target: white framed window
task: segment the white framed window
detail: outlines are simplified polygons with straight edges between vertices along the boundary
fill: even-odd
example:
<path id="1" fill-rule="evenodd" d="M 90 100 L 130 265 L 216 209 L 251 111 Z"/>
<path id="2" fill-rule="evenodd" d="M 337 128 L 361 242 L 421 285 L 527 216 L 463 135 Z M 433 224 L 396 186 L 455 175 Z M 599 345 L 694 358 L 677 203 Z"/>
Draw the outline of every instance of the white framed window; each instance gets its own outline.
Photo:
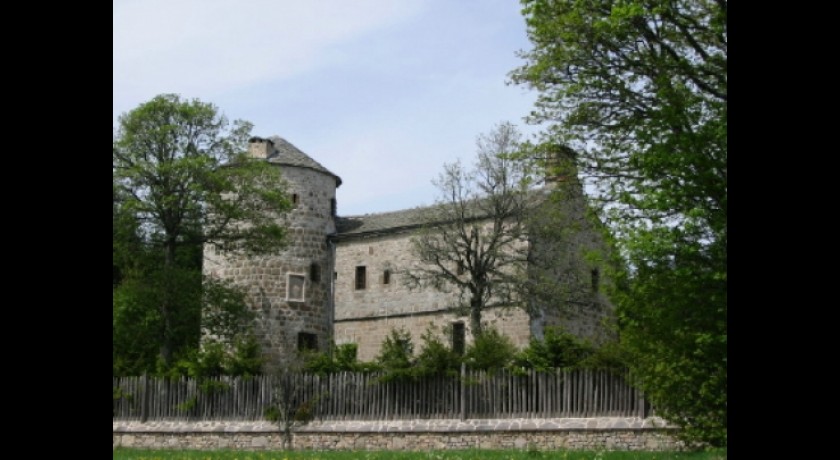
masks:
<path id="1" fill-rule="evenodd" d="M 286 294 L 286 301 L 294 301 L 303 302 L 305 299 L 305 274 L 299 274 L 287 273 Z"/>

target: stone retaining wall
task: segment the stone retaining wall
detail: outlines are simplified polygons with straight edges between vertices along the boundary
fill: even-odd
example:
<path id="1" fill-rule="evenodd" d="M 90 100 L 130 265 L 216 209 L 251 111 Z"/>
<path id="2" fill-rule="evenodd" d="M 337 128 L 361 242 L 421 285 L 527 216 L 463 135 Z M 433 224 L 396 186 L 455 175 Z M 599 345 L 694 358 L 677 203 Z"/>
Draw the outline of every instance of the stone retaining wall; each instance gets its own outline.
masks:
<path id="1" fill-rule="evenodd" d="M 386 421 L 316 422 L 300 428 L 294 433 L 294 448 L 298 450 L 408 450 L 417 451 L 463 449 L 612 450 L 681 450 L 685 445 L 673 437 L 675 428 L 667 426 L 662 420 L 654 417 L 642 420 L 638 418 L 598 418 L 473 420 L 408 420 Z M 113 446 L 142 448 L 278 450 L 282 449 L 282 435 L 277 426 L 268 422 L 113 422 Z"/>

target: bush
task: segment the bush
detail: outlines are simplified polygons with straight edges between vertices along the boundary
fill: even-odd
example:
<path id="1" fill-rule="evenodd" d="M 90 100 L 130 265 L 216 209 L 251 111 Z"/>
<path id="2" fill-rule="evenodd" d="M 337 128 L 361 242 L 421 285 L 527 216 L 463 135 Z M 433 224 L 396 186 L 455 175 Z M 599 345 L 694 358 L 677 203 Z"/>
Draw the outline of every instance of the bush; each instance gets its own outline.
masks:
<path id="1" fill-rule="evenodd" d="M 440 375 L 458 375 L 461 362 L 461 357 L 456 354 L 453 350 L 441 341 L 435 333 L 434 327 L 431 324 L 426 330 L 422 336 L 423 343 L 417 358 L 414 372 L 416 376 L 420 377 Z"/>
<path id="2" fill-rule="evenodd" d="M 465 362 L 473 369 L 486 370 L 496 370 L 506 367 L 512 363 L 517 351 L 511 340 L 496 329 L 490 326 L 486 326 L 482 332 L 475 337 L 473 343 L 468 346 L 464 358 Z"/>
<path id="3" fill-rule="evenodd" d="M 243 335 L 235 338 L 230 344 L 213 340 L 207 340 L 202 344 L 200 349 L 191 349 L 183 352 L 169 369 L 160 368 L 160 374 L 173 378 L 184 376 L 200 379 L 222 376 L 241 376 L 248 377 L 260 374 L 263 360 L 260 356 L 260 350 L 259 345 L 251 335 Z"/>
<path id="4" fill-rule="evenodd" d="M 587 342 L 560 328 L 546 328 L 543 339 L 532 338 L 528 346 L 517 354 L 514 360 L 516 367 L 532 369 L 539 371 L 546 371 L 551 369 L 562 368 L 569 369 L 579 367 L 586 367 L 582 364 L 595 353 L 594 347 Z"/>
<path id="5" fill-rule="evenodd" d="M 409 332 L 402 328 L 399 329 L 393 328 L 389 335 L 381 345 L 380 352 L 376 359 L 377 363 L 386 374 L 382 377 L 383 381 L 411 378 L 413 377 L 412 368 L 414 363 L 412 362 L 414 346 Z"/>
<path id="6" fill-rule="evenodd" d="M 358 361 L 357 356 L 358 345 L 354 343 L 348 343 L 337 345 L 333 343 L 327 352 L 305 352 L 302 357 L 304 363 L 303 366 L 303 371 L 315 373 L 322 375 L 343 371 L 356 372 L 364 372 L 376 369 L 378 366 L 373 363 L 367 363 Z"/>

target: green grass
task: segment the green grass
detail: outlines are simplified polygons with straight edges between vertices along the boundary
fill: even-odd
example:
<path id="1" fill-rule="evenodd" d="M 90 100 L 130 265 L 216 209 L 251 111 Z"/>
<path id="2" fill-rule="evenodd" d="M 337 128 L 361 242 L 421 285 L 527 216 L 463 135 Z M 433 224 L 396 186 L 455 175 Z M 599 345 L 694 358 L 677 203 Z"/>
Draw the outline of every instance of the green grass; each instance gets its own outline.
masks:
<path id="1" fill-rule="evenodd" d="M 546 459 L 571 460 L 665 460 L 673 459 L 684 460 L 726 460 L 726 450 L 705 452 L 611 452 L 504 450 L 464 450 L 417 452 L 371 451 L 253 451 L 219 450 L 209 451 L 187 450 L 152 450 L 116 448 L 113 453 L 113 460 L 352 460 L 496 460 L 523 460 Z"/>

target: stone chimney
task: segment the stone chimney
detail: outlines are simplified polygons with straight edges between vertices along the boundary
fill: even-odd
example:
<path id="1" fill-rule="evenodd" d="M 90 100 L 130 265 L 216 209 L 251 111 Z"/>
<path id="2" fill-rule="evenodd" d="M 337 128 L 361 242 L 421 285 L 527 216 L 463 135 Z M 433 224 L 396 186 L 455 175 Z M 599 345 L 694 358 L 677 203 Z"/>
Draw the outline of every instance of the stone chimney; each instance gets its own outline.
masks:
<path id="1" fill-rule="evenodd" d="M 577 153 L 567 146 L 554 144 L 545 147 L 545 162 L 544 179 L 546 186 L 555 187 L 564 183 L 573 183 L 578 181 L 576 162 Z"/>
<path id="2" fill-rule="evenodd" d="M 274 153 L 274 143 L 269 139 L 265 139 L 258 137 L 253 137 L 249 139 L 249 157 L 256 158 L 266 159 Z"/>

